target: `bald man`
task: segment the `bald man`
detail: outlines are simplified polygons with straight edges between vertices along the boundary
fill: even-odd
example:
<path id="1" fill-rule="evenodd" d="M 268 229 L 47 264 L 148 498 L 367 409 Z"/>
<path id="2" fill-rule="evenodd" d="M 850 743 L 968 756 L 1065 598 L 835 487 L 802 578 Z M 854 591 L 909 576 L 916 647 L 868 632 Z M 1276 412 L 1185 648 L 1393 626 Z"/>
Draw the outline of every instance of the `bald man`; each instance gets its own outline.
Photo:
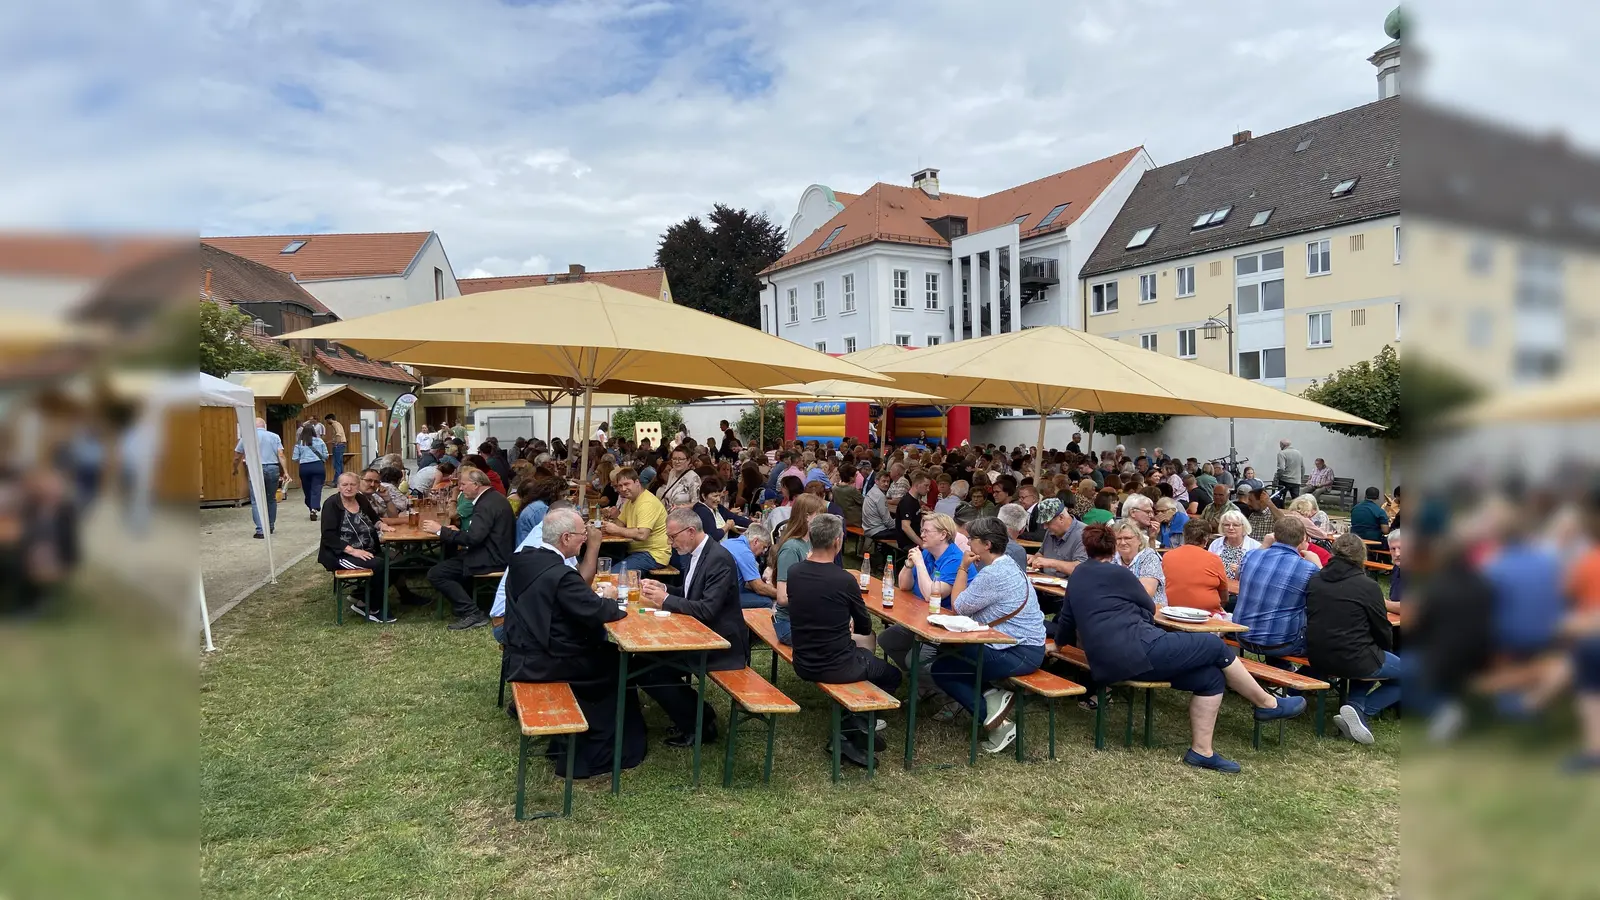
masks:
<path id="1" fill-rule="evenodd" d="M 284 448 L 280 437 L 267 429 L 266 421 L 259 417 L 255 419 L 255 435 L 263 470 L 263 485 L 251 485 L 251 510 L 255 529 L 254 538 L 263 539 L 263 527 L 260 513 L 263 490 L 265 503 L 268 511 L 267 528 L 274 533 L 277 508 L 276 492 L 283 481 L 285 469 Z M 235 478 L 246 458 L 242 436 L 235 449 L 232 470 Z"/>

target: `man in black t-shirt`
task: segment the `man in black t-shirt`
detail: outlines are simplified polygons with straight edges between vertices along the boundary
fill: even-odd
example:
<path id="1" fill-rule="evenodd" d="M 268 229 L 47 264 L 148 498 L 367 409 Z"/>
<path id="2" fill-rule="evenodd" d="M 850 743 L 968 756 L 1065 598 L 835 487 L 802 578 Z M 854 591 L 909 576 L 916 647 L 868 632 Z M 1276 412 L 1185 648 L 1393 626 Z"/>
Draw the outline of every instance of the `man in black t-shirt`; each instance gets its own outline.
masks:
<path id="1" fill-rule="evenodd" d="M 898 500 L 894 512 L 896 533 L 902 553 L 908 552 L 912 549 L 920 546 L 920 531 L 922 520 L 923 501 L 929 491 L 930 481 L 925 473 L 919 472 L 911 483 L 909 491 Z"/>

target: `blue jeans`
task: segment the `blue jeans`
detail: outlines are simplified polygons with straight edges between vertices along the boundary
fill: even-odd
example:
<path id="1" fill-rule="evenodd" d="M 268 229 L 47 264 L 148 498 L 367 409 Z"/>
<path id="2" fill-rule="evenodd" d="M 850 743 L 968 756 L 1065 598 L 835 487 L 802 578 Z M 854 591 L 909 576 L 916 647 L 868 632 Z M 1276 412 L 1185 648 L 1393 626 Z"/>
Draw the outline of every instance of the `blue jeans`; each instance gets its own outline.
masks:
<path id="1" fill-rule="evenodd" d="M 641 572 L 642 576 L 647 576 L 652 570 L 661 567 L 648 552 L 639 551 L 631 553 L 618 560 L 613 560 L 612 571 L 618 573 L 633 570 Z"/>
<path id="2" fill-rule="evenodd" d="M 740 594 L 740 604 L 742 609 L 771 609 L 775 602 L 772 598 L 766 597 L 748 590 L 741 589 Z"/>
<path id="3" fill-rule="evenodd" d="M 334 443 L 330 449 L 331 460 L 333 467 L 333 476 L 335 480 L 344 472 L 344 461 L 343 457 L 347 447 L 346 443 Z"/>
<path id="4" fill-rule="evenodd" d="M 313 514 L 321 510 L 322 503 L 322 492 L 326 477 L 326 470 L 324 464 L 320 462 L 304 462 L 299 465 L 304 503 Z"/>
<path id="5" fill-rule="evenodd" d="M 251 485 L 251 502 L 252 516 L 256 533 L 261 533 L 263 529 L 260 513 L 262 502 L 262 488 L 265 488 L 265 502 L 268 512 L 268 529 L 275 529 L 277 506 L 276 494 L 281 475 L 281 467 L 275 463 L 263 465 L 263 485 Z"/>
<path id="6" fill-rule="evenodd" d="M 977 654 L 981 652 L 983 656 L 984 688 L 988 688 L 996 681 L 1012 676 L 1028 674 L 1038 669 L 1045 658 L 1043 645 L 1012 646 L 999 650 L 985 645 L 963 645 L 957 651 L 939 656 L 931 665 L 931 671 L 937 687 L 981 720 L 986 717 L 983 697 L 973 693 L 973 680 L 976 674 Z"/>
<path id="7" fill-rule="evenodd" d="M 1375 684 L 1370 691 L 1366 691 L 1367 682 L 1352 679 L 1348 703 L 1366 717 L 1374 717 L 1401 699 L 1401 679 L 1402 667 L 1401 658 L 1394 653 L 1385 651 L 1383 664 L 1367 677 L 1374 679 L 1387 679 Z"/>

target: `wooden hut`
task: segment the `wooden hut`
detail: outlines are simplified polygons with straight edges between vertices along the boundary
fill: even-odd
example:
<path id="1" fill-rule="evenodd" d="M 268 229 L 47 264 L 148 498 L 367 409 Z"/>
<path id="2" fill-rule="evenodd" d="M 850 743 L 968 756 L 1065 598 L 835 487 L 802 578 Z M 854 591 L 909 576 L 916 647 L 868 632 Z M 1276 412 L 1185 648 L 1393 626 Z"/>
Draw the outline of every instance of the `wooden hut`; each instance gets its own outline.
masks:
<path id="1" fill-rule="evenodd" d="M 200 501 L 209 503 L 245 501 L 249 496 L 248 483 L 242 469 L 238 475 L 233 474 L 233 453 L 239 439 L 236 420 L 230 408 L 200 408 L 198 445 L 200 476 Z M 227 380 L 251 389 L 256 399 L 256 416 L 268 420 L 268 427 L 281 431 L 282 423 L 276 416 L 269 416 L 266 408 L 270 405 L 305 405 L 309 398 L 292 372 L 242 372 L 230 374 Z"/>
<path id="2" fill-rule="evenodd" d="M 318 391 L 310 396 L 300 413 L 293 420 L 282 423 L 280 433 L 287 452 L 296 438 L 295 430 L 298 423 L 313 419 L 320 423 L 326 413 L 334 413 L 348 435 L 343 469 L 349 471 L 353 465 L 358 469 L 366 464 L 369 456 L 364 451 L 360 426 L 362 410 L 379 410 L 380 434 L 385 433 L 388 407 L 381 401 L 353 387 L 346 385 L 333 385 Z M 289 464 L 289 474 L 299 484 L 298 465 L 291 460 Z M 330 463 L 326 468 L 330 486 L 333 478 L 333 468 Z"/>

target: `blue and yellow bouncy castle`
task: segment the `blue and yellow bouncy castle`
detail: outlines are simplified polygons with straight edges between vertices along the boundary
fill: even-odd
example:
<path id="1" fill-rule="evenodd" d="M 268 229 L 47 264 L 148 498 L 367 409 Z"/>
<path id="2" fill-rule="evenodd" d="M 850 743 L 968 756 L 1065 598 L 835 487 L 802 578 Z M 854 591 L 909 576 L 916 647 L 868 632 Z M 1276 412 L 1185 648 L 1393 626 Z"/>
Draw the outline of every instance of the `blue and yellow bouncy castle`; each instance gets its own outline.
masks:
<path id="1" fill-rule="evenodd" d="M 815 441 L 827 446 L 836 446 L 847 436 L 865 442 L 880 420 L 874 415 L 881 412 L 881 407 L 863 402 L 831 401 L 786 402 L 786 440 Z M 970 433 L 970 410 L 966 407 L 953 407 L 946 416 L 936 406 L 895 406 L 889 410 L 887 440 L 894 445 L 915 444 L 921 432 L 926 432 L 926 440 L 929 446 L 952 446 L 966 440 Z"/>
<path id="2" fill-rule="evenodd" d="M 850 404 L 843 401 L 814 401 L 810 402 L 792 402 L 787 404 L 787 416 L 790 420 L 790 426 L 787 430 L 791 440 L 797 438 L 803 441 L 815 440 L 825 446 L 838 446 L 850 431 L 847 421 L 850 417 L 848 407 L 854 405 L 859 407 L 863 404 Z"/>
<path id="3" fill-rule="evenodd" d="M 926 442 L 929 446 L 946 444 L 946 419 L 940 408 L 933 406 L 896 406 L 890 412 L 890 439 L 894 445 L 910 445 L 918 442 L 920 433 L 925 432 Z"/>

